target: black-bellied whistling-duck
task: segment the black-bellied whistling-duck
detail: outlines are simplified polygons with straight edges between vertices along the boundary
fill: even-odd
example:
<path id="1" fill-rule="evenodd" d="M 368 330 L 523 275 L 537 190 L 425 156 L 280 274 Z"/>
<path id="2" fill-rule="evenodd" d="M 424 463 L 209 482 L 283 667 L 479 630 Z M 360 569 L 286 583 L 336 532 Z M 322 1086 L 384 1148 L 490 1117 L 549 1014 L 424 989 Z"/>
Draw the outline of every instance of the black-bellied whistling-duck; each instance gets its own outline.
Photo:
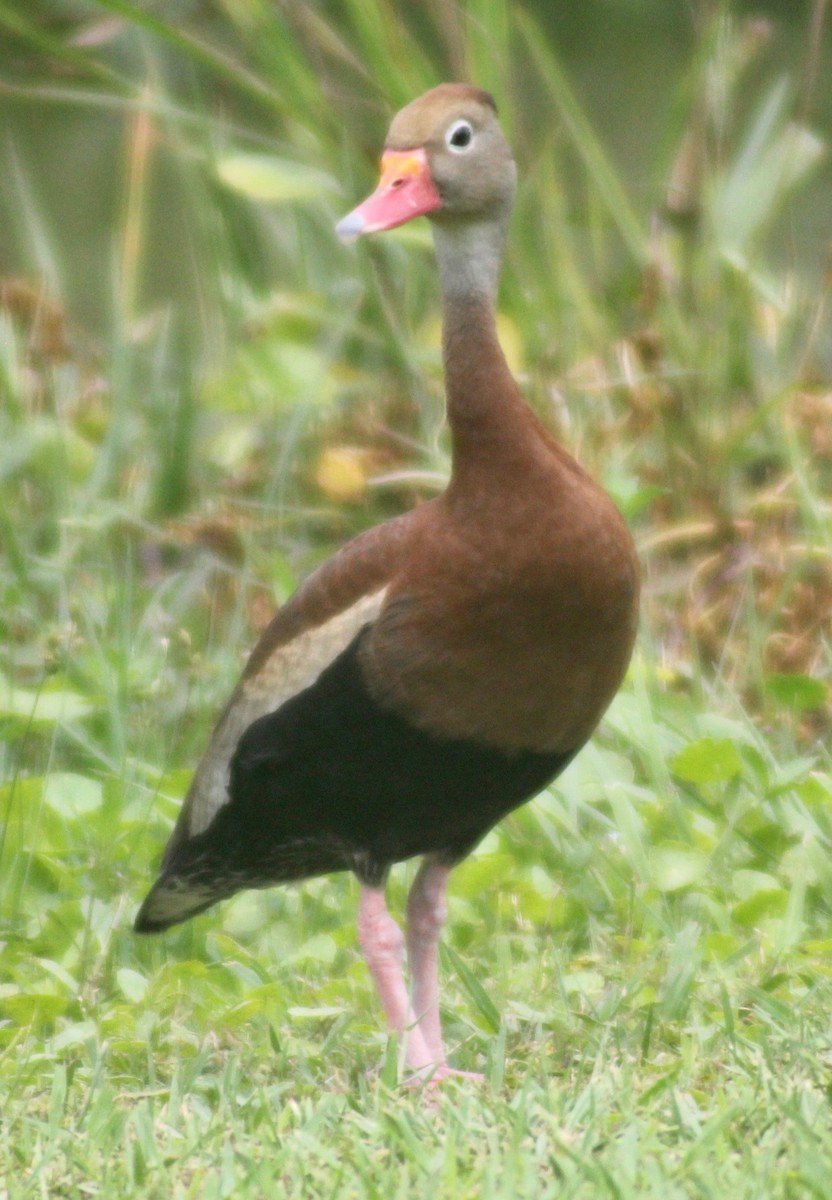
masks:
<path id="1" fill-rule="evenodd" d="M 348 868 L 360 880 L 359 939 L 391 1028 L 405 1039 L 407 1069 L 436 1078 L 448 1073 L 439 1020 L 437 953 L 448 873 L 497 821 L 552 781 L 588 739 L 621 682 L 631 653 L 637 619 L 638 571 L 631 537 L 612 501 L 548 433 L 521 397 L 500 348 L 495 329 L 495 297 L 505 235 L 515 190 L 515 166 L 490 94 L 464 84 L 439 85 L 404 108 L 390 125 L 378 189 L 337 227 L 345 241 L 426 215 L 432 222 L 444 302 L 443 347 L 453 458 L 452 476 L 444 494 L 355 538 L 313 573 L 273 619 L 256 646 L 201 760 L 165 855 L 160 875 L 135 920 L 138 932 L 159 932 L 245 887 L 263 887 Z M 409 996 L 402 972 L 404 938 L 385 906 L 384 884 L 393 863 L 424 855 L 407 902 L 407 948 L 413 988 Z"/>

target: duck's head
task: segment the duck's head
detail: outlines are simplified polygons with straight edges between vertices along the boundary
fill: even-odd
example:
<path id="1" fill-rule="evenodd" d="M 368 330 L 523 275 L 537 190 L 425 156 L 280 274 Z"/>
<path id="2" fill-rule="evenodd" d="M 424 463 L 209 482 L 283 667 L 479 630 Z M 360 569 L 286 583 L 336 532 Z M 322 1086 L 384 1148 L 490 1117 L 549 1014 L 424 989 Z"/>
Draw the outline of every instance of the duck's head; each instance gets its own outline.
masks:
<path id="1" fill-rule="evenodd" d="M 351 241 L 363 234 L 390 229 L 425 214 L 439 225 L 460 222 L 494 222 L 504 226 L 515 194 L 516 170 L 512 154 L 498 123 L 495 101 L 488 92 L 465 84 L 443 84 L 427 92 L 399 111 L 390 127 L 381 161 L 381 177 L 375 192 L 337 224 L 337 231 L 342 240 Z"/>

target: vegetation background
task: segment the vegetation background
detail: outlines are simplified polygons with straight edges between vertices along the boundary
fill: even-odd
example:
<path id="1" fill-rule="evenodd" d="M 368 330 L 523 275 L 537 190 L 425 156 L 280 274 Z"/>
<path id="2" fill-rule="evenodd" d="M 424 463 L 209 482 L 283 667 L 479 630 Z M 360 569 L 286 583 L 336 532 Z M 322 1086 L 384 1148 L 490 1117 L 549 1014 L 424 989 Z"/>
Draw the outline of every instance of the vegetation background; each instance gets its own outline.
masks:
<path id="1" fill-rule="evenodd" d="M 829 753 L 832 584 L 832 331 L 829 318 L 832 74 L 827 0 L 582 0 L 421 0 L 32 0 L 0 0 L 0 624 L 0 1196 L 629 1197 L 828 1197 L 832 1166 L 832 778 Z M 640 540 L 646 575 L 644 626 L 630 678 L 595 740 L 556 786 L 494 831 L 454 877 L 442 983 L 455 1064 L 485 1072 L 485 1085 L 448 1084 L 429 1098 L 401 1088 L 354 938 L 355 882 L 344 876 L 240 898 L 158 940 L 136 940 L 130 927 L 213 719 L 258 629 L 303 574 L 350 534 L 431 494 L 446 476 L 436 287 L 427 228 L 412 227 L 349 250 L 336 244 L 332 222 L 368 190 L 391 111 L 446 78 L 470 79 L 494 91 L 522 173 L 501 300 L 501 336 L 531 403 L 618 499 Z M 413 870 L 406 866 L 390 888 L 395 910 Z"/>

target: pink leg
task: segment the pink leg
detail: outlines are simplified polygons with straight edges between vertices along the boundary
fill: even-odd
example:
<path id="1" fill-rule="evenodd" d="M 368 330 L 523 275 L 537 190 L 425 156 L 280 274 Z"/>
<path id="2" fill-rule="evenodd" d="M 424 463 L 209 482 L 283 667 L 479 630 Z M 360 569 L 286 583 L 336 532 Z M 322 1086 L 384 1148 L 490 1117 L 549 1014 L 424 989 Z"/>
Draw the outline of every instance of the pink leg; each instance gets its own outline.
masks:
<path id="1" fill-rule="evenodd" d="M 409 893 L 407 908 L 407 950 L 412 983 L 412 1008 L 433 1063 L 438 1067 L 444 1067 L 446 1063 L 441 1031 L 439 1008 L 438 945 L 446 914 L 445 894 L 450 868 L 427 857 L 422 863 Z"/>
<path id="2" fill-rule="evenodd" d="M 439 1007 L 438 946 L 446 915 L 445 897 L 450 868 L 434 858 L 426 857 L 422 863 L 411 888 L 408 900 L 407 948 L 412 982 L 412 1011 L 416 1018 L 417 1028 L 421 1032 L 434 1069 L 430 1082 L 435 1083 L 450 1075 L 466 1077 L 481 1082 L 484 1077 L 478 1073 L 458 1071 L 447 1065 L 442 1037 Z"/>
<path id="3" fill-rule="evenodd" d="M 410 1070 L 424 1072 L 434 1061 L 421 1030 L 414 1020 L 403 975 L 403 960 L 404 940 L 400 929 L 387 910 L 383 889 L 362 887 L 360 896 L 358 922 L 359 941 L 392 1032 L 400 1034 L 405 1042 L 405 1065 Z"/>

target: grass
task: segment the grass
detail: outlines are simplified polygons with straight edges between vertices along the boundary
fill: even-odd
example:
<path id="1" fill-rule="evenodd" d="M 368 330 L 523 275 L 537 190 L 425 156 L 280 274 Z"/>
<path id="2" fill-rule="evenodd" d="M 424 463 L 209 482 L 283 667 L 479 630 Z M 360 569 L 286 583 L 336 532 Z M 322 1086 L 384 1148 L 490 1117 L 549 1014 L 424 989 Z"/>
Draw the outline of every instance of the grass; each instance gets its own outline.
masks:
<path id="1" fill-rule="evenodd" d="M 590 109 L 532 8 L 480 0 L 457 11 L 437 2 L 401 12 L 377 0 L 325 15 L 311 6 L 217 5 L 214 26 L 196 14 L 170 25 L 162 10 L 113 1 L 79 6 L 72 25 L 0 6 L 0 24 L 14 41 L 0 87 L 21 112 L 83 113 L 96 137 L 116 133 L 106 271 L 92 263 L 80 294 L 77 245 L 51 219 L 25 139 L 9 136 L 1 182 L 27 269 L 0 296 L 0 618 L 5 636 L 0 661 L 0 1195 L 511 1197 L 825 1197 L 831 1168 L 832 774 L 830 767 L 830 346 L 823 277 L 783 255 L 796 210 L 826 151 L 806 118 L 812 99 L 765 57 L 779 35 L 703 4 L 685 74 L 675 85 L 653 174 L 640 190 L 602 143 Z M 552 790 L 504 823 L 454 875 L 442 972 L 446 1027 L 456 1066 L 485 1072 L 485 1084 L 449 1083 L 429 1098 L 402 1088 L 355 941 L 356 884 L 346 876 L 241 897 L 159 940 L 136 940 L 130 928 L 206 736 L 258 627 L 304 573 L 350 534 L 429 495 L 447 471 L 436 335 L 436 287 L 424 230 L 412 229 L 349 252 L 334 246 L 331 221 L 369 186 L 388 110 L 444 76 L 467 73 L 497 91 L 523 175 L 501 305 L 504 340 L 531 401 L 614 493 L 636 531 L 646 565 L 645 623 L 633 668 L 599 735 Z M 159 300 L 163 253 L 171 254 L 173 303 Z M 401 913 L 411 864 L 394 876 L 390 903 Z"/>

